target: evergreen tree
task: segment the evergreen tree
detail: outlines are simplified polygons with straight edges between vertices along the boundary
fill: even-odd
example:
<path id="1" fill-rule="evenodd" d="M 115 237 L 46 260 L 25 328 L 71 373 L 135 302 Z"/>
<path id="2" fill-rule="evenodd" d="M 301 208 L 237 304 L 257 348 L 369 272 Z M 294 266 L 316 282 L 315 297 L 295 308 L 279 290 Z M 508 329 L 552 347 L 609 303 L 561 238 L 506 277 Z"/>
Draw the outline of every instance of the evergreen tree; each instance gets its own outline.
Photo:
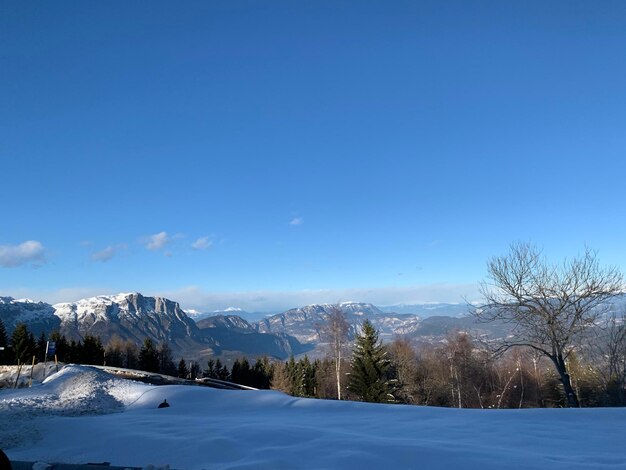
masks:
<path id="1" fill-rule="evenodd" d="M 104 360 L 104 354 L 105 352 L 99 337 L 88 335 L 86 335 L 79 349 L 79 359 L 80 363 L 98 365 L 102 364 Z"/>
<path id="2" fill-rule="evenodd" d="M 177 373 L 179 378 L 188 378 L 189 374 L 189 370 L 185 361 L 184 358 L 181 358 L 178 365 L 178 369 Z"/>
<path id="3" fill-rule="evenodd" d="M 207 363 L 207 367 L 208 368 L 203 371 L 203 376 L 207 378 L 217 378 L 216 368 L 215 366 L 215 362 L 213 359 L 209 359 Z"/>
<path id="4" fill-rule="evenodd" d="M 73 363 L 79 363 L 81 358 L 80 359 L 80 355 L 82 347 L 82 343 L 79 341 L 77 342 L 73 339 L 68 342 L 67 351 L 64 362 Z"/>
<path id="5" fill-rule="evenodd" d="M 44 362 L 46 358 L 45 357 L 47 345 L 47 341 L 46 336 L 44 332 L 42 332 L 36 344 L 36 350 L 35 354 L 38 362 Z"/>
<path id="6" fill-rule="evenodd" d="M 274 366 L 266 356 L 262 358 L 258 359 L 252 369 L 252 380 L 253 384 L 251 386 L 261 389 L 269 389 L 273 376 L 274 370 Z"/>
<path id="7" fill-rule="evenodd" d="M 159 371 L 159 356 L 157 351 L 154 347 L 152 340 L 148 338 L 146 338 L 141 349 L 139 353 L 138 364 L 141 370 L 149 372 L 155 372 L 155 373 Z"/>
<path id="8" fill-rule="evenodd" d="M 245 357 L 240 360 L 236 359 L 232 367 L 230 375 L 232 382 L 242 385 L 252 386 L 251 383 L 251 371 L 249 363 Z"/>
<path id="9" fill-rule="evenodd" d="M 177 374 L 177 368 L 173 360 L 172 351 L 167 342 L 163 341 L 159 345 L 157 352 L 159 361 L 159 372 L 162 374 L 174 376 Z"/>
<path id="10" fill-rule="evenodd" d="M 316 389 L 315 372 L 315 368 L 306 355 L 303 359 L 299 360 L 296 365 L 294 377 L 295 378 L 294 387 L 295 391 L 294 396 L 311 397 L 315 396 Z"/>
<path id="11" fill-rule="evenodd" d="M 56 353 L 57 359 L 61 362 L 70 362 L 67 357 L 69 349 L 69 345 L 66 338 L 57 331 L 55 331 L 50 334 L 50 341 L 55 341 L 56 350 L 55 355 Z"/>
<path id="12" fill-rule="evenodd" d="M 3 365 L 9 363 L 9 345 L 7 333 L 5 327 L 3 323 L 0 318 L 0 348 L 5 348 L 0 350 L 0 365 Z"/>
<path id="13" fill-rule="evenodd" d="M 28 331 L 27 326 L 23 323 L 19 323 L 14 330 L 11 337 L 11 345 L 17 364 L 23 364 L 30 361 L 35 352 L 36 344 L 32 333 Z"/>
<path id="14" fill-rule="evenodd" d="M 217 359 L 215 365 L 217 377 L 217 379 L 225 381 L 227 381 L 231 380 L 231 375 L 226 365 L 222 365 L 220 359 Z"/>
<path id="15" fill-rule="evenodd" d="M 348 388 L 359 400 L 369 402 L 393 402 L 394 382 L 389 378 L 390 362 L 386 356 L 386 350 L 379 340 L 378 333 L 370 322 L 366 320 L 363 325 L 361 334 L 357 336 L 352 356 Z"/>

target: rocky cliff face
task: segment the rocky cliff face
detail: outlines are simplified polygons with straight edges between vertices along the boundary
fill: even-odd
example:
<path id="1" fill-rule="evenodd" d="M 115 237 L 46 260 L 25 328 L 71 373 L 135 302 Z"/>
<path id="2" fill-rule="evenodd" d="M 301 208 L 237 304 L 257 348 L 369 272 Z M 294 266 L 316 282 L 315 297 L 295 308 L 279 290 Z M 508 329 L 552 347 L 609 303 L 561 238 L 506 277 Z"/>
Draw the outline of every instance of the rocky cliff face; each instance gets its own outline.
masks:
<path id="1" fill-rule="evenodd" d="M 85 299 L 72 303 L 62 303 L 54 305 L 55 315 L 61 319 L 61 332 L 68 337 L 81 338 L 88 334 L 100 336 L 104 344 L 114 336 L 139 342 L 149 338 L 156 342 L 164 341 L 175 343 L 182 338 L 200 340 L 199 330 L 194 321 L 189 318 L 176 302 L 160 297 L 145 297 L 138 293 L 130 293 L 111 296 L 101 296 Z"/>

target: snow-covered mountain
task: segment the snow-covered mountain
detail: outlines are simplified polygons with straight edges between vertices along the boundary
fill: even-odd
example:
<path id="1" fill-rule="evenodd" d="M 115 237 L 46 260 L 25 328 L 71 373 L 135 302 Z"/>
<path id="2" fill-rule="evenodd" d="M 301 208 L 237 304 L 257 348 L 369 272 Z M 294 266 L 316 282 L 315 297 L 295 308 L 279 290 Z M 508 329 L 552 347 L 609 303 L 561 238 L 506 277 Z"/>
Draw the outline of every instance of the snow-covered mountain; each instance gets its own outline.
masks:
<path id="1" fill-rule="evenodd" d="M 58 317 L 53 314 L 55 310 L 53 306 L 44 302 L 36 302 L 29 299 L 15 299 L 11 297 L 0 297 L 0 318 L 8 332 L 12 331 L 18 323 L 24 323 L 28 325 L 30 329 L 34 334 L 38 335 L 43 331 L 50 331 L 55 329 L 59 329 L 61 321 Z"/>
<path id="2" fill-rule="evenodd" d="M 178 303 L 162 297 L 146 297 L 139 293 L 123 293 L 115 295 L 104 295 L 81 300 L 71 303 L 60 303 L 53 306 L 55 315 L 61 319 L 61 332 L 67 336 L 81 338 L 88 334 L 100 336 L 104 344 L 115 336 L 139 342 L 149 338 L 156 342 L 164 341 L 175 343 L 181 340 L 201 340 L 198 327 L 192 319 L 187 316 Z"/>
<path id="3" fill-rule="evenodd" d="M 200 311 L 193 309 L 186 309 L 185 311 L 188 316 L 197 322 L 205 318 L 218 316 L 221 315 L 225 316 L 234 315 L 238 316 L 249 322 L 256 321 L 270 315 L 266 312 L 248 312 L 238 307 L 229 307 L 222 310 L 215 310 L 211 312 Z"/>
<path id="4" fill-rule="evenodd" d="M 332 309 L 339 308 L 345 315 L 350 327 L 349 337 L 353 337 L 366 318 L 378 329 L 381 339 L 388 339 L 395 335 L 402 335 L 409 334 L 417 328 L 420 319 L 417 315 L 395 314 L 387 314 L 372 304 L 355 302 L 345 302 L 338 304 L 316 304 L 289 310 L 283 313 L 270 316 L 254 324 L 257 330 L 263 333 L 284 333 L 294 336 L 302 343 L 318 343 L 320 339 L 320 332 L 326 323 Z"/>
<path id="5" fill-rule="evenodd" d="M 231 357 L 245 355 L 253 357 L 267 355 L 283 359 L 306 350 L 295 338 L 285 334 L 261 334 L 244 319 L 236 315 L 219 315 L 200 320 L 198 324 L 183 311 L 177 302 L 161 297 L 148 297 L 138 293 L 123 293 L 115 295 L 103 295 L 66 303 L 50 304 L 23 299 L 18 300 L 8 297 L 0 297 L 0 317 L 10 334 L 18 323 L 24 323 L 36 334 L 58 330 L 69 339 L 79 340 L 88 335 L 99 336 L 105 346 L 113 337 L 132 341 L 140 345 L 147 337 L 157 343 L 167 341 L 176 356 L 183 356 L 188 359 L 200 360 L 210 356 L 220 356 Z"/>

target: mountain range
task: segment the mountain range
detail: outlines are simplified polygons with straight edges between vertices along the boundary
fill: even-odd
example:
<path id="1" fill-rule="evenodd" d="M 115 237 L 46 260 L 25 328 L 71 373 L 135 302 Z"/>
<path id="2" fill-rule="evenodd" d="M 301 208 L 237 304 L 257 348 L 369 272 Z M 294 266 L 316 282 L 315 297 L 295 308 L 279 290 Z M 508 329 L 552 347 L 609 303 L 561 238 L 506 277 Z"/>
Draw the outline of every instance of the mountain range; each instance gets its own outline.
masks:
<path id="1" fill-rule="evenodd" d="M 399 336 L 405 337 L 417 342 L 432 342 L 440 340 L 454 330 L 474 331 L 483 335 L 488 327 L 493 332 L 494 326 L 477 325 L 473 317 L 459 314 L 467 313 L 467 307 L 453 304 L 419 305 L 405 306 L 405 310 L 428 313 L 424 319 L 418 313 L 400 313 L 383 310 L 369 303 L 349 302 L 338 304 L 317 304 L 292 309 L 253 321 L 242 317 L 246 312 L 233 308 L 209 314 L 184 311 L 177 302 L 161 297 L 150 297 L 137 293 L 123 293 L 115 295 L 106 295 L 52 305 L 27 299 L 14 299 L 10 297 L 0 297 L 0 318 L 10 333 L 17 323 L 24 322 L 35 335 L 57 330 L 69 338 L 78 340 L 87 335 L 98 335 L 105 344 L 115 337 L 141 344 L 146 337 L 156 342 L 168 342 L 175 355 L 195 360 L 203 360 L 208 357 L 221 357 L 227 361 L 238 356 L 256 357 L 266 355 L 280 359 L 305 353 L 315 356 L 323 354 L 325 345 L 322 330 L 332 309 L 339 308 L 344 314 L 349 325 L 348 339 L 353 340 L 365 318 L 372 322 L 384 342 Z M 456 315 L 427 315 L 433 313 L 455 313 Z"/>
<path id="2" fill-rule="evenodd" d="M 199 360 L 210 356 L 267 355 L 282 359 L 292 354 L 298 355 L 308 349 L 287 334 L 260 334 L 244 320 L 235 328 L 235 322 L 220 324 L 216 318 L 212 322 L 207 319 L 198 324 L 188 316 L 178 303 L 162 297 L 148 297 L 138 293 L 123 293 L 115 295 L 104 295 L 77 301 L 52 305 L 27 299 L 14 299 L 10 297 L 0 297 L 0 317 L 9 334 L 18 323 L 25 323 L 36 336 L 44 332 L 58 331 L 69 339 L 79 340 L 88 335 L 99 336 L 105 345 L 115 337 L 141 344 L 147 337 L 155 342 L 168 342 L 174 353 L 189 359 Z"/>

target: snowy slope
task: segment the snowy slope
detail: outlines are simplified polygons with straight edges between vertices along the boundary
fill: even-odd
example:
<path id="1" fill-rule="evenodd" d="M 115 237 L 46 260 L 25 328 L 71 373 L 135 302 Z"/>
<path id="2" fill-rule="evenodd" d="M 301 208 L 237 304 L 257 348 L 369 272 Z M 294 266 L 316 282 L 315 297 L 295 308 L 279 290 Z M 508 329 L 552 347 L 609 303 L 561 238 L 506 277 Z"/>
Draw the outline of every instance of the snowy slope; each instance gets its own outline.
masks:
<path id="1" fill-rule="evenodd" d="M 507 469 L 514 470 L 596 470 L 626 468 L 626 454 L 623 449 L 623 436 L 626 431 L 626 409 L 476 410 L 445 409 L 394 405 L 381 405 L 293 398 L 274 391 L 229 391 L 183 386 L 156 387 L 112 378 L 100 371 L 81 366 L 69 366 L 40 386 L 24 390 L 0 390 L 0 443 L 11 459 L 74 463 L 109 461 L 114 465 L 168 465 L 178 469 L 401 469 L 405 468 L 483 470 Z M 166 398 L 172 406 L 166 409 L 156 408 Z"/>

